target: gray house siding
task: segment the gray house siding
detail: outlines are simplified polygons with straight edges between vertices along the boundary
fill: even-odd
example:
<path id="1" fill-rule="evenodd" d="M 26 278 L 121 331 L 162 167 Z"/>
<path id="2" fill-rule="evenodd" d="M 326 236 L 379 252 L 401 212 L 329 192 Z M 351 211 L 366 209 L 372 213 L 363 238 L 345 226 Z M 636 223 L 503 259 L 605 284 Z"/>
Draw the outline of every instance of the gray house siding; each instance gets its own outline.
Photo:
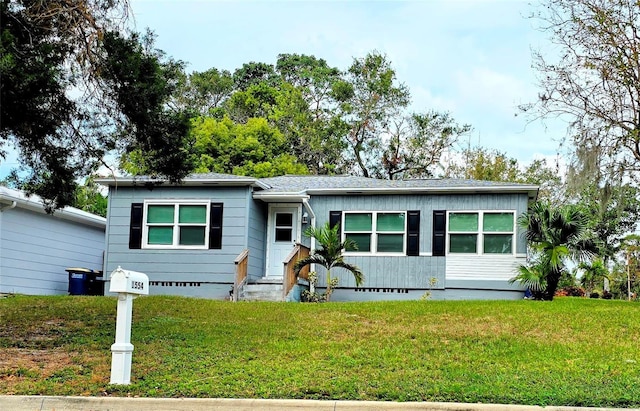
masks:
<path id="1" fill-rule="evenodd" d="M 527 194 L 456 194 L 454 195 L 398 195 L 318 196 L 312 197 L 310 203 L 317 217 L 317 227 L 325 224 L 329 219 L 329 211 L 397 211 L 420 210 L 420 227 L 419 256 L 378 256 L 346 255 L 345 260 L 360 267 L 365 275 L 365 281 L 360 290 L 343 290 L 335 295 L 336 299 L 355 300 L 380 299 L 401 299 L 416 298 L 415 292 L 422 294 L 426 291 L 432 291 L 434 297 L 451 286 L 457 289 L 446 290 L 447 298 L 473 298 L 486 297 L 502 290 L 511 290 L 519 297 L 521 293 L 516 286 L 512 286 L 503 281 L 490 283 L 473 280 L 448 282 L 446 278 L 446 257 L 431 257 L 433 232 L 433 210 L 455 211 L 472 210 L 515 210 L 516 217 L 526 211 L 528 202 Z M 354 288 L 355 283 L 351 274 L 341 269 L 335 269 L 331 274 L 338 277 L 341 288 Z M 522 231 L 518 231 L 516 238 L 516 254 L 526 254 L 526 245 Z M 315 267 L 319 275 L 319 286 L 326 286 L 324 272 L 321 267 Z M 474 288 L 482 289 L 471 297 L 466 291 Z"/>
<path id="2" fill-rule="evenodd" d="M 227 297 L 235 276 L 235 258 L 246 248 L 249 236 L 248 229 L 248 202 L 251 193 L 247 187 L 156 187 L 151 190 L 141 187 L 111 187 L 109 198 L 109 229 L 107 233 L 108 257 L 105 271 L 110 272 L 120 266 L 126 269 L 143 272 L 149 276 L 151 294 L 177 294 L 215 298 Z M 129 239 L 131 204 L 156 199 L 183 201 L 188 200 L 205 200 L 217 203 L 223 203 L 222 248 L 209 250 L 167 249 L 129 249 Z M 259 263 L 251 269 L 258 270 Z"/>
<path id="3" fill-rule="evenodd" d="M 248 247 L 249 252 L 248 271 L 248 277 L 252 280 L 256 280 L 264 276 L 265 270 L 267 216 L 266 205 L 261 202 L 253 200 L 248 189 L 247 191 L 248 195 L 247 200 L 249 220 L 248 227 Z"/>
<path id="4" fill-rule="evenodd" d="M 0 293 L 18 293 L 34 295 L 68 294 L 68 273 L 64 270 L 69 267 L 82 267 L 100 271 L 103 265 L 104 229 L 87 226 L 50 215 L 34 212 L 17 207 L 0 211 Z"/>

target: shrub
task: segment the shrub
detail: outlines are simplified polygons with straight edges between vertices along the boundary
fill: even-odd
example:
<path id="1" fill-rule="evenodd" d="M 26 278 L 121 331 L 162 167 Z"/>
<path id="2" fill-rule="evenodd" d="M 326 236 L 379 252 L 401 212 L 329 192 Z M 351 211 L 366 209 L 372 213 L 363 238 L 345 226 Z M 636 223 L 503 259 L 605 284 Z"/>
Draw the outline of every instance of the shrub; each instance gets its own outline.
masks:
<path id="1" fill-rule="evenodd" d="M 574 285 L 572 286 L 567 286 L 562 288 L 556 292 L 556 296 L 567 296 L 580 297 L 584 297 L 586 294 L 585 290 L 581 287 L 579 287 Z"/>

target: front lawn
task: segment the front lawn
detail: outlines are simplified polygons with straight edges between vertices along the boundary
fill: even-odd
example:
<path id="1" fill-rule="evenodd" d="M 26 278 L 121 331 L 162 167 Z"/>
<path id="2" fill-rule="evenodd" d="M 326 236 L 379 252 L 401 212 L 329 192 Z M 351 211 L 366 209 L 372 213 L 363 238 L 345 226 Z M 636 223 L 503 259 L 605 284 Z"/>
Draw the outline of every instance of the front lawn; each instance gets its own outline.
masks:
<path id="1" fill-rule="evenodd" d="M 11 297 L 0 299 L 0 394 L 87 395 L 102 396 L 290 398 L 404 401 L 436 401 L 627 407 L 640 405 L 640 304 L 618 301 L 560 298 L 552 302 L 518 301 L 436 301 L 306 304 L 284 303 L 235 303 L 172 297 L 142 297 L 134 301 L 132 385 L 110 386 L 110 346 L 114 342 L 116 298 L 100 297 Z"/>

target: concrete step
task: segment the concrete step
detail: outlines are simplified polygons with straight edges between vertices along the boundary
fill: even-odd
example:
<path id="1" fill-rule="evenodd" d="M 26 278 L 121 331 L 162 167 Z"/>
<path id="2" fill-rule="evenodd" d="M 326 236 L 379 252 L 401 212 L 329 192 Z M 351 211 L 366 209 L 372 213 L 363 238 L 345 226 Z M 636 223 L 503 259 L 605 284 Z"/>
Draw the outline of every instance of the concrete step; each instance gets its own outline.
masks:
<path id="1" fill-rule="evenodd" d="M 283 301 L 282 292 L 245 292 L 240 298 L 240 300 L 245 301 L 268 301 L 279 302 Z"/>
<path id="2" fill-rule="evenodd" d="M 282 284 L 269 284 L 262 283 L 258 284 L 248 284 L 243 287 L 242 293 L 239 299 L 246 301 L 283 301 L 283 288 Z"/>
<path id="3" fill-rule="evenodd" d="M 257 292 L 270 291 L 278 291 L 282 292 L 283 288 L 283 284 L 276 284 L 250 283 L 252 284 L 247 284 L 243 287 L 246 292 L 248 290 Z"/>

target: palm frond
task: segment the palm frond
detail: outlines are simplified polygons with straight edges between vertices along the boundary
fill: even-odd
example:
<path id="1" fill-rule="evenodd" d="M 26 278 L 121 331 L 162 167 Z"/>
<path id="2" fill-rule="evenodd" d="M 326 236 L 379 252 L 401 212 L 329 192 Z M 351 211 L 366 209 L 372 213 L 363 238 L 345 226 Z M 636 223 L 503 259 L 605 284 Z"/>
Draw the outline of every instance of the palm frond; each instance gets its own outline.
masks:
<path id="1" fill-rule="evenodd" d="M 517 275 L 509 279 L 509 283 L 520 282 L 524 287 L 528 288 L 532 291 L 537 292 L 543 291 L 546 287 L 546 276 L 539 266 L 535 265 L 531 266 L 520 265 L 517 270 Z"/>
<path id="2" fill-rule="evenodd" d="M 298 275 L 301 269 L 305 266 L 311 264 L 318 264 L 326 268 L 328 277 L 330 277 L 330 270 L 334 267 L 343 267 L 352 272 L 356 280 L 357 285 L 361 284 L 364 277 L 360 269 L 356 266 L 345 263 L 342 254 L 344 250 L 357 250 L 357 245 L 352 239 L 347 239 L 343 242 L 340 241 L 339 228 L 339 224 L 332 227 L 327 222 L 324 226 L 316 228 L 311 226 L 305 231 L 305 235 L 315 238 L 319 246 L 307 257 L 297 262 L 294 267 L 294 272 Z M 328 282 L 332 279 L 328 278 Z"/>
<path id="3" fill-rule="evenodd" d="M 297 261 L 294 266 L 294 273 L 297 277 L 300 272 L 305 266 L 313 264 L 318 264 L 326 267 L 326 260 L 323 255 L 317 254 L 312 254 Z"/>
<path id="4" fill-rule="evenodd" d="M 349 271 L 353 274 L 355 280 L 356 286 L 360 286 L 363 283 L 364 279 L 364 275 L 361 270 L 357 266 L 347 263 L 343 261 L 340 261 L 335 264 L 334 263 L 334 267 L 340 267 L 345 269 Z"/>

